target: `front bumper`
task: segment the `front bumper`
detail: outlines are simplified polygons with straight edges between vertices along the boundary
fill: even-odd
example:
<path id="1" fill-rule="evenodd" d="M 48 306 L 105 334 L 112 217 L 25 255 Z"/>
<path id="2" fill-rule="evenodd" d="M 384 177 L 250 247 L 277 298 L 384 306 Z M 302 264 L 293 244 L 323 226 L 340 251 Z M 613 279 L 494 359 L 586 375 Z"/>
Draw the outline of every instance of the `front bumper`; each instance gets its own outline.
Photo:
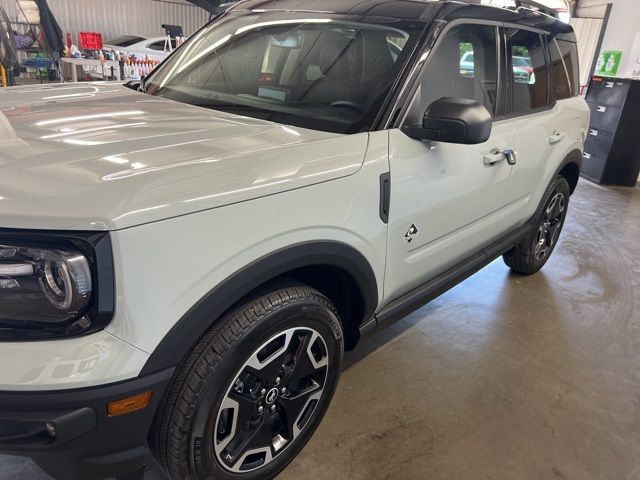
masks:
<path id="1" fill-rule="evenodd" d="M 48 474 L 60 480 L 96 480 L 127 474 L 137 470 L 143 465 L 146 452 L 146 439 L 156 411 L 173 374 L 173 368 L 150 375 L 111 385 L 75 390 L 27 392 L 0 392 L 0 453 L 30 457 Z M 142 410 L 117 417 L 109 417 L 107 413 L 108 402 L 129 397 L 149 390 L 153 391 L 150 405 Z M 56 431 L 54 436 L 51 427 Z"/>
<path id="2" fill-rule="evenodd" d="M 104 331 L 93 334 L 61 340 L 24 342 L 0 342 L 0 392 L 58 391 L 94 387 L 122 382 L 138 377 L 149 358 L 149 354 Z"/>

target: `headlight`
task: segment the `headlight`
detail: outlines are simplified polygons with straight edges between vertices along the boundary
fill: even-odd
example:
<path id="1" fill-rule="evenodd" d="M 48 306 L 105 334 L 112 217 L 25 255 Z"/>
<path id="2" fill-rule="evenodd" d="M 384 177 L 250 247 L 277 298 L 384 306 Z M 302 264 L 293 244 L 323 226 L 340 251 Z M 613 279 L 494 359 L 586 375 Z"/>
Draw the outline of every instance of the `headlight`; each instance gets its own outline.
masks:
<path id="1" fill-rule="evenodd" d="M 113 310 L 113 284 L 110 244 L 107 236 L 88 236 L 76 235 L 67 238 L 49 235 L 25 240 L 0 232 L 0 341 L 7 340 L 37 339 L 46 337 L 75 335 L 94 331 L 105 326 Z M 108 254 L 103 244 L 99 249 L 106 258 L 99 258 L 96 248 L 106 237 L 108 245 Z M 100 295 L 101 279 L 104 284 Z"/>

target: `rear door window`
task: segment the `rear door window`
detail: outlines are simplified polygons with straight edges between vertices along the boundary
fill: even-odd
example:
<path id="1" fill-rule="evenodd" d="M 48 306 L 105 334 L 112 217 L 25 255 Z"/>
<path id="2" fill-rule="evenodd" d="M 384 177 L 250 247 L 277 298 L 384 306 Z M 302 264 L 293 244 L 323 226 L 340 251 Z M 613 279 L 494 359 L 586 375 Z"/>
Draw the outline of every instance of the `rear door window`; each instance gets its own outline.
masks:
<path id="1" fill-rule="evenodd" d="M 507 29 L 508 40 L 508 51 L 509 71 L 511 76 L 511 112 L 519 114 L 548 106 L 549 102 L 549 72 L 545 50 L 545 41 L 540 34 L 529 31 L 513 29 Z"/>
<path id="2" fill-rule="evenodd" d="M 564 60 L 557 44 L 554 40 L 549 44 L 552 69 L 552 75 L 556 101 L 573 97 L 572 96 L 572 87 Z"/>

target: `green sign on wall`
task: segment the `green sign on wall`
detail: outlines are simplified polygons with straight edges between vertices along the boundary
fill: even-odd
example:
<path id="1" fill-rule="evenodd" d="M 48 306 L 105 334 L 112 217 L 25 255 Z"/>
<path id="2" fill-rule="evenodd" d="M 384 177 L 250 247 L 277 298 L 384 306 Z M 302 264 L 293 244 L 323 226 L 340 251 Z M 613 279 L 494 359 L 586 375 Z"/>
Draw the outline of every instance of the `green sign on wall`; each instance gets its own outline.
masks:
<path id="1" fill-rule="evenodd" d="M 621 62 L 623 51 L 604 51 L 600 56 L 596 68 L 595 74 L 605 76 L 616 76 L 619 70 Z"/>

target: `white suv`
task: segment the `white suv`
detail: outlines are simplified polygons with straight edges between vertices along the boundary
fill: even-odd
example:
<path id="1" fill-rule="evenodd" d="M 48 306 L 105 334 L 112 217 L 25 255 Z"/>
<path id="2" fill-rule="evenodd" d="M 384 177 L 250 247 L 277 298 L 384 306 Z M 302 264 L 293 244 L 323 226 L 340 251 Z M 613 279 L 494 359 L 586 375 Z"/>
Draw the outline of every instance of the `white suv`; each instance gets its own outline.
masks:
<path id="1" fill-rule="evenodd" d="M 451 2 L 400 0 L 246 0 L 211 22 L 166 60 L 143 84 L 93 84 L 26 87 L 0 91 L 0 451 L 31 457 L 56 479 L 143 478 L 146 443 L 173 480 L 271 479 L 301 451 L 323 417 L 339 380 L 344 349 L 353 349 L 361 339 L 423 305 L 501 255 L 514 271 L 531 275 L 543 266 L 555 248 L 580 171 L 589 110 L 578 92 L 576 40 L 571 28 L 534 4 L 510 9 Z M 533 75 L 523 82 L 512 57 L 529 59 Z M 460 72 L 461 55 L 473 50 L 473 67 Z"/>

